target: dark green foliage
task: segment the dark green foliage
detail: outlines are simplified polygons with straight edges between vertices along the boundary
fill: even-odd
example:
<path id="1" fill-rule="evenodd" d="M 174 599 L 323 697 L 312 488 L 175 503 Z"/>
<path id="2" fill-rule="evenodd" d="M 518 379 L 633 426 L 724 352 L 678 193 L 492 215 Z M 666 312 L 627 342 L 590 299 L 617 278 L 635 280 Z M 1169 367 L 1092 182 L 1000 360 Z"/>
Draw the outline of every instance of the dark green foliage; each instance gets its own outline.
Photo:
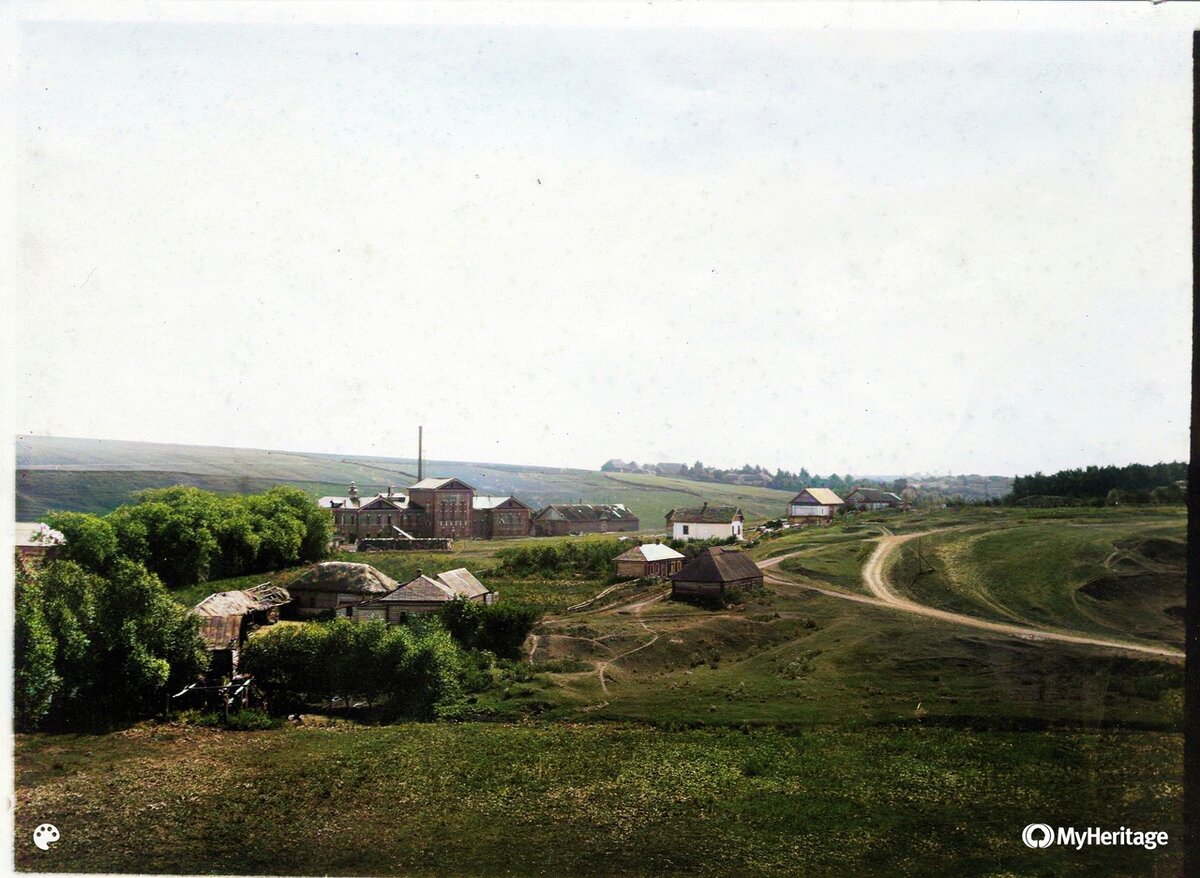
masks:
<path id="1" fill-rule="evenodd" d="M 1010 501 L 1017 501 L 1027 497 L 1108 498 L 1109 503 L 1183 502 L 1183 490 L 1175 484 L 1187 478 L 1187 462 L 1160 463 L 1154 465 L 1132 464 L 1122 467 L 1110 466 L 1065 470 L 1047 476 L 1039 472 L 1029 476 L 1018 476 L 1014 479 Z M 1160 487 L 1157 497 L 1152 497 L 1152 492 Z"/>
<path id="2" fill-rule="evenodd" d="M 735 537 L 730 536 L 725 538 L 709 538 L 701 540 L 681 540 L 671 539 L 666 541 L 666 545 L 683 554 L 686 558 L 691 559 L 697 556 L 705 549 L 711 547 L 737 545 L 740 541 Z"/>
<path id="3" fill-rule="evenodd" d="M 159 579 L 135 563 L 121 559 L 113 563 L 106 577 L 88 572 L 73 561 L 58 561 L 23 583 L 18 605 L 17 698 L 23 722 L 66 728 L 87 727 L 156 712 L 169 688 L 194 680 L 206 667 L 207 655 L 197 635 L 197 619 L 171 599 Z M 47 688 L 45 659 L 52 654 L 54 684 Z"/>
<path id="4" fill-rule="evenodd" d="M 67 541 L 58 554 L 61 559 L 74 561 L 90 571 L 103 572 L 118 553 L 118 540 L 112 525 L 107 519 L 92 514 L 76 512 L 52 512 L 45 517 L 50 527 L 61 532 Z"/>
<path id="5" fill-rule="evenodd" d="M 603 577 L 612 573 L 612 561 L 635 544 L 613 539 L 609 540 L 564 540 L 528 546 L 519 546 L 500 549 L 496 554 L 501 574 L 521 577 L 539 576 L 548 578 L 575 575 L 594 577 Z"/>
<path id="6" fill-rule="evenodd" d="M 351 704 L 358 697 L 371 704 L 385 700 L 398 715 L 429 719 L 461 699 L 466 671 L 464 657 L 453 639 L 439 624 L 420 623 L 410 626 L 388 625 L 379 620 L 356 622 L 342 618 L 326 622 L 279 626 L 260 632 L 249 641 L 242 653 L 241 668 L 252 676 L 277 708 L 312 701 L 340 698 Z"/>
<path id="7" fill-rule="evenodd" d="M 37 580 L 19 570 L 16 582 L 16 601 L 14 643 L 14 715 L 18 729 L 25 730 L 36 728 L 50 710 L 53 698 L 62 685 L 55 669 L 56 642 L 44 615 L 42 592 Z"/>
<path id="8" fill-rule="evenodd" d="M 256 495 L 219 495 L 185 485 L 139 492 L 135 503 L 123 505 L 104 517 L 71 512 L 50 513 L 46 520 L 67 537 L 66 556 L 91 572 L 104 573 L 121 557 L 141 564 L 172 587 L 270 570 L 319 560 L 327 555 L 332 527 L 330 513 L 317 507 L 301 490 L 280 486 Z"/>
<path id="9" fill-rule="evenodd" d="M 486 650 L 501 658 L 513 659 L 519 658 L 524 641 L 541 616 L 534 608 L 517 604 L 499 603 L 488 605 L 457 598 L 447 603 L 441 612 L 442 623 L 454 639 L 467 649 Z"/>

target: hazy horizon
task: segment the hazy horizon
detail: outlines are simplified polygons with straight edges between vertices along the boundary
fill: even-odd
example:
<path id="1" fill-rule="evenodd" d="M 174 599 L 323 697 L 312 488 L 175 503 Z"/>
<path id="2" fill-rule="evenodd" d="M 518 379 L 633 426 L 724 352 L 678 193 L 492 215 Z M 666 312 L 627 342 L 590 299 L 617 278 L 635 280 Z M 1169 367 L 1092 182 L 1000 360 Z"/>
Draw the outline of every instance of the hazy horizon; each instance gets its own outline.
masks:
<path id="1" fill-rule="evenodd" d="M 189 21 L 194 12 L 168 7 L 159 21 L 30 18 L 6 23 L 15 58 L 9 78 L 15 217 L 17 432 L 364 456 L 415 457 L 417 424 L 425 424 L 427 453 L 439 459 L 594 469 L 611 457 L 820 472 L 1022 474 L 1084 466 L 1187 459 L 1191 334 L 1191 127 L 1190 8 L 1080 5 L 1069 14 L 1012 3 L 983 10 L 916 5 L 870 17 L 841 7 L 660 10 L 615 5 L 603 10 L 464 9 L 443 25 L 426 9 L 307 9 L 268 23 L 224 7 L 225 20 Z"/>

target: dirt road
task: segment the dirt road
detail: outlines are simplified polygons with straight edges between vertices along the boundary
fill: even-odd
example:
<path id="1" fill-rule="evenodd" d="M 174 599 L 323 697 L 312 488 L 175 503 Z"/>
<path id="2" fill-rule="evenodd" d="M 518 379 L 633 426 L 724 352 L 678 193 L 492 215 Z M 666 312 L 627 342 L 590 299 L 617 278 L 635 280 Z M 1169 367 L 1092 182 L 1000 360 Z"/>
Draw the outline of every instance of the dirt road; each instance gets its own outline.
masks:
<path id="1" fill-rule="evenodd" d="M 863 581 L 873 597 L 830 589 L 805 586 L 823 594 L 848 600 L 882 606 L 955 624 L 1034 641 L 1051 641 L 1093 646 L 1177 660 L 1184 659 L 1184 653 L 1178 649 L 1133 643 L 990 621 L 958 613 L 941 610 L 923 605 L 897 594 L 888 582 L 885 571 L 887 556 L 906 541 L 938 532 L 933 530 L 897 536 L 889 533 L 879 538 L 877 547 L 862 570 Z M 776 584 L 799 585 L 769 572 L 770 568 L 774 567 L 787 558 L 800 553 L 792 553 L 759 563 L 765 578 Z"/>

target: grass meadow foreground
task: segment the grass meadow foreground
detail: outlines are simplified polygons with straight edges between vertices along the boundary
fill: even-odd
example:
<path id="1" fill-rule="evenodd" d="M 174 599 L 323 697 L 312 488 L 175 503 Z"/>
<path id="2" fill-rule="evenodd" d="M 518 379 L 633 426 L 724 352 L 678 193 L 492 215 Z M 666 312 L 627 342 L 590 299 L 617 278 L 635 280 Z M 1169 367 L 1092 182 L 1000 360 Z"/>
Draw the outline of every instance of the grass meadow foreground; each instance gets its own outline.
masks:
<path id="1" fill-rule="evenodd" d="M 579 613 L 564 610 L 607 586 L 603 578 L 524 579 L 501 575 L 495 553 L 504 544 L 464 542 L 453 555 L 357 555 L 401 580 L 417 571 L 467 566 L 499 590 L 503 598 L 544 611 L 520 662 L 498 662 L 489 687 L 473 694 L 460 722 L 373 725 L 370 717 L 307 715 L 302 725 L 242 733 L 170 722 L 147 722 L 106 734 L 18 735 L 16 747 L 17 868 L 44 871 L 428 875 L 808 875 L 1165 876 L 1181 874 L 1182 663 L 1174 658 L 1003 635 L 867 603 L 860 572 L 881 533 L 939 532 L 923 539 L 921 568 L 905 542 L 888 564 L 892 583 L 911 599 L 975 616 L 1176 649 L 1181 642 L 1184 517 L 1178 510 L 983 510 L 875 516 L 762 541 L 750 549 L 756 559 L 781 558 L 778 581 L 722 611 L 672 603 L 660 584 L 631 582 Z M 1026 848 L 1021 829 L 1034 822 L 1066 827 L 1168 831 L 1167 847 Z M 47 853 L 27 843 L 34 825 L 58 825 L 63 839 Z M 205 591 L 248 586 L 251 579 L 205 585 Z"/>

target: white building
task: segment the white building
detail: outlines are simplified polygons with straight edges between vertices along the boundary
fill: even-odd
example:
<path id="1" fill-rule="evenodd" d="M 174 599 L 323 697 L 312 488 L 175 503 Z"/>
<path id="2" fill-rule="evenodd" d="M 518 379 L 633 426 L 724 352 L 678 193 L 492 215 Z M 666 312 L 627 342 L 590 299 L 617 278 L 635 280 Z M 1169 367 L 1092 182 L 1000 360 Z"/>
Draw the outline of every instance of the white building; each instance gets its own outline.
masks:
<path id="1" fill-rule="evenodd" d="M 678 540 L 711 539 L 725 539 L 733 537 L 739 540 L 743 539 L 743 526 L 744 518 L 740 508 L 733 506 L 713 506 L 705 502 L 702 507 L 674 509 L 666 515 L 667 532 L 671 537 Z"/>

